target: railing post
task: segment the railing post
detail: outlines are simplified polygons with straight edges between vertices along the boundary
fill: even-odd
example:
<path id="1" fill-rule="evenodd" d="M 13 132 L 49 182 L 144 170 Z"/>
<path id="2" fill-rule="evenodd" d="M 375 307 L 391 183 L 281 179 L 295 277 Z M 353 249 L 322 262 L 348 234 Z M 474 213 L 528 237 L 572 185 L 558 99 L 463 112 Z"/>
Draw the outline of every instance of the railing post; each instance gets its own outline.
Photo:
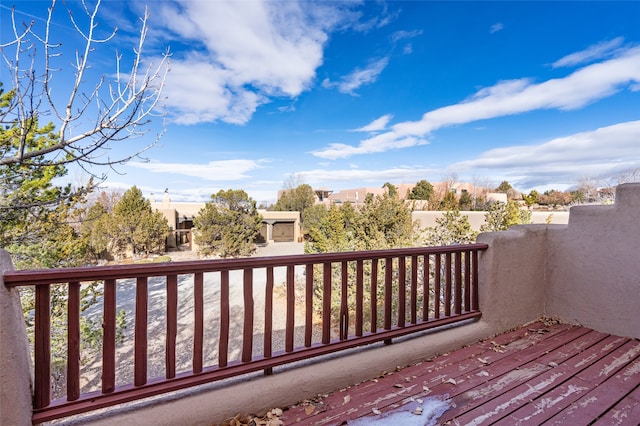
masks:
<path id="1" fill-rule="evenodd" d="M 31 425 L 32 409 L 32 396 L 33 380 L 28 341 L 18 288 L 6 288 L 3 277 L 4 273 L 14 269 L 9 254 L 0 248 L 0 425 Z"/>

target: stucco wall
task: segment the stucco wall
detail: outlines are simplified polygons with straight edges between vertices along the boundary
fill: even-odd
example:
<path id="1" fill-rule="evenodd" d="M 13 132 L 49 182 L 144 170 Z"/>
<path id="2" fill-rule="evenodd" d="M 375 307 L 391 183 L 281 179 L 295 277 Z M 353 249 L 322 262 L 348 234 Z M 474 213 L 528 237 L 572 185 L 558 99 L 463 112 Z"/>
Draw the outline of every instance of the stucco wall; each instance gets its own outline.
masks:
<path id="1" fill-rule="evenodd" d="M 553 212 L 533 211 L 531 217 L 532 224 L 546 224 L 547 222 L 553 224 L 567 224 L 569 219 L 569 212 Z M 439 211 L 414 211 L 412 214 L 412 219 L 419 221 L 421 228 L 432 227 L 437 226 L 436 219 L 441 218 L 445 212 Z M 461 215 L 468 217 L 469 224 L 473 230 L 478 231 L 485 222 L 485 212 L 481 211 L 461 211 Z"/>
<path id="2" fill-rule="evenodd" d="M 580 324 L 601 331 L 640 339 L 640 323 L 637 319 L 640 299 L 640 183 L 619 185 L 616 192 L 616 204 L 608 206 L 581 206 L 572 208 L 568 226 L 549 231 L 548 252 L 546 262 L 549 278 L 546 296 L 546 311 L 549 315 L 556 316 L 568 322 Z"/>
<path id="3" fill-rule="evenodd" d="M 479 298 L 480 308 L 483 313 L 482 320 L 491 324 L 492 329 L 502 331 L 538 318 L 544 314 L 545 271 L 544 266 L 546 251 L 546 238 L 548 225 L 524 225 L 512 227 L 509 231 L 479 234 L 477 243 L 487 243 L 490 249 L 480 254 L 479 287 Z"/>
<path id="4" fill-rule="evenodd" d="M 31 413 L 32 371 L 26 331 L 18 291 L 6 287 L 0 273 L 0 425 L 22 426 L 31 425 Z M 0 271 L 7 271 L 14 270 L 9 254 L 5 251 L 0 249 Z"/>

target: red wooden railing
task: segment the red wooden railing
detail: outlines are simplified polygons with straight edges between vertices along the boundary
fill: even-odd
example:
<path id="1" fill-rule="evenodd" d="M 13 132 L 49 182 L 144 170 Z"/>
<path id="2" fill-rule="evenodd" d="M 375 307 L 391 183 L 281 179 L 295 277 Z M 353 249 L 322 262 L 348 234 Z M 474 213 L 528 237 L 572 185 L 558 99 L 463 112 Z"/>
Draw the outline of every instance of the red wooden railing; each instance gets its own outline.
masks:
<path id="1" fill-rule="evenodd" d="M 479 318 L 478 293 L 478 252 L 487 249 L 486 243 L 444 247 L 427 247 L 371 251 L 134 265 L 9 272 L 3 276 L 7 286 L 35 286 L 34 389 L 34 424 L 261 370 L 270 375 L 272 367 L 380 341 L 390 343 L 393 338 L 448 324 Z M 100 389 L 87 392 L 81 391 L 81 285 L 96 281 L 103 283 L 102 312 L 103 333 Z M 51 400 L 51 285 L 61 283 L 68 287 L 66 396 Z M 116 292 L 126 279 L 135 283 L 135 320 L 133 342 L 133 381 L 121 385 L 117 384 L 116 339 L 116 315 L 120 300 L 116 300 Z M 164 277 L 165 302 L 164 377 L 148 378 L 149 318 L 149 278 Z M 178 300 L 185 282 L 193 283 L 192 298 L 192 366 L 177 372 L 176 352 L 178 328 Z M 274 351 L 274 286 L 274 271 L 284 268 L 285 322 L 283 348 Z M 242 286 L 241 347 L 236 349 L 231 341 L 230 289 Z M 205 314 L 214 310 L 219 317 L 217 361 L 206 366 L 206 338 L 212 334 L 211 325 L 205 322 Z M 255 314 L 263 318 L 261 355 L 253 354 Z M 264 292 L 264 312 L 254 312 L 254 285 L 257 281 Z M 209 285 L 218 286 L 219 304 L 207 304 L 204 294 Z M 302 336 L 296 344 L 296 310 L 302 310 Z M 232 271 L 242 271 L 242 279 L 235 283 L 229 278 Z M 211 274 L 217 275 L 215 283 L 204 281 Z M 240 351 L 238 359 L 230 359 L 234 349 Z M 296 270 L 304 276 L 296 281 Z"/>

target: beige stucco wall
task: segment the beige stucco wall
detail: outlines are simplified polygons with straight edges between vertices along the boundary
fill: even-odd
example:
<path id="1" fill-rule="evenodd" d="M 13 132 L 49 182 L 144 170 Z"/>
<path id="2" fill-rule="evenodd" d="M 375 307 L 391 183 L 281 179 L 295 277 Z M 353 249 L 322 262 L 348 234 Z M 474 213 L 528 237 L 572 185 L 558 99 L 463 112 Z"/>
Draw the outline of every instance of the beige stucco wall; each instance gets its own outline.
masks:
<path id="1" fill-rule="evenodd" d="M 2 275 L 0 273 L 0 425 L 22 426 L 31 425 L 32 377 L 32 369 L 25 325 L 17 289 L 10 289 L 5 286 Z M 0 271 L 12 271 L 13 267 L 9 254 L 5 251 L 0 249 Z"/>
<path id="2" fill-rule="evenodd" d="M 479 287 L 480 309 L 483 313 L 482 320 L 491 323 L 492 329 L 499 332 L 541 317 L 544 311 L 545 274 L 544 265 L 546 253 L 546 241 L 547 225 L 523 225 L 514 227 L 508 231 L 479 234 L 477 243 L 487 243 L 490 249 L 480 254 Z"/>
<path id="3" fill-rule="evenodd" d="M 640 297 L 640 183 L 618 185 L 615 205 L 605 206 L 581 206 L 572 208 L 568 226 L 550 230 L 546 267 L 549 279 L 546 295 L 546 312 L 563 320 L 618 335 L 640 338 L 640 322 L 638 318 Z"/>
<path id="4" fill-rule="evenodd" d="M 531 220 L 533 224 L 544 224 L 548 223 L 553 224 L 567 224 L 569 220 L 569 212 L 553 212 L 533 211 L 532 213 Z M 445 212 L 439 211 L 414 211 L 412 214 L 412 219 L 417 220 L 422 228 L 432 227 L 437 226 L 436 219 L 441 218 Z M 481 211 L 461 211 L 461 215 L 468 217 L 469 224 L 473 230 L 478 231 L 485 222 L 485 212 Z"/>

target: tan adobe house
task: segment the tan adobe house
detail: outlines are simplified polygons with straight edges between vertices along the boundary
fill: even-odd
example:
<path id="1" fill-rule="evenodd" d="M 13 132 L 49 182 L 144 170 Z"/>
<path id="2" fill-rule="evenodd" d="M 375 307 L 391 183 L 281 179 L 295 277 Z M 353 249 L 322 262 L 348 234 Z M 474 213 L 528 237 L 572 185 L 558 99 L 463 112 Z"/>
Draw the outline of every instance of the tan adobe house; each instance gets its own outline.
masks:
<path id="1" fill-rule="evenodd" d="M 164 193 L 162 202 L 151 201 L 151 206 L 162 213 L 167 220 L 173 234 L 168 240 L 168 248 L 174 248 L 179 245 L 188 244 L 192 247 L 191 231 L 194 219 L 206 203 L 172 202 L 168 193 Z M 289 242 L 301 241 L 300 212 L 288 212 L 257 210 L 262 217 L 261 237 L 258 243 Z"/>

